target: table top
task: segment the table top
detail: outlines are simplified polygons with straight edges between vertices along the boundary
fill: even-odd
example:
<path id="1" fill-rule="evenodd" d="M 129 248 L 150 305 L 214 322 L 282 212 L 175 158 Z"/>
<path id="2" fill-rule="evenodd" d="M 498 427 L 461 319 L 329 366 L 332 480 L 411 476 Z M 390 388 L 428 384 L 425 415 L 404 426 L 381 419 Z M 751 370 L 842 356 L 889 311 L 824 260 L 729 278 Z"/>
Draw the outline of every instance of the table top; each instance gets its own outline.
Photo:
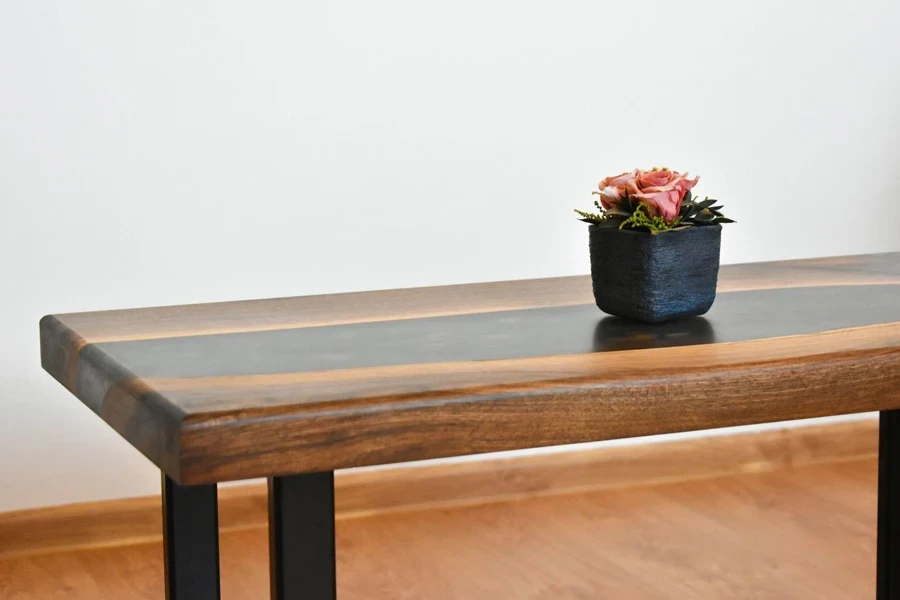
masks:
<path id="1" fill-rule="evenodd" d="M 44 316 L 40 326 L 42 367 L 178 483 L 193 484 L 720 427 L 895 408 L 900 405 L 900 253 L 722 266 L 716 303 L 705 317 L 661 325 L 643 325 L 603 315 L 594 305 L 588 276 Z"/>

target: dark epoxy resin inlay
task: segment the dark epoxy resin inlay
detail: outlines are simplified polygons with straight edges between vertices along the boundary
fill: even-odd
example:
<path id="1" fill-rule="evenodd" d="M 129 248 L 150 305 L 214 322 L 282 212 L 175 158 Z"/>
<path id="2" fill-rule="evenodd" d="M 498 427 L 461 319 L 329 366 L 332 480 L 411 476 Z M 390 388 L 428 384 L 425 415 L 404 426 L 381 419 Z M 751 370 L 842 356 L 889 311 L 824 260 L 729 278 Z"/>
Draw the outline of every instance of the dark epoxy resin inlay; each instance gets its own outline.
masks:
<path id="1" fill-rule="evenodd" d="M 647 325 L 607 317 L 592 305 L 558 307 L 344 325 L 103 343 L 96 346 L 138 377 L 193 377 L 284 373 L 441 362 L 510 359 L 604 351 L 740 341 L 810 333 L 900 321 L 900 285 L 872 285 L 741 291 L 720 294 L 710 312 L 704 317 L 659 325 Z"/>

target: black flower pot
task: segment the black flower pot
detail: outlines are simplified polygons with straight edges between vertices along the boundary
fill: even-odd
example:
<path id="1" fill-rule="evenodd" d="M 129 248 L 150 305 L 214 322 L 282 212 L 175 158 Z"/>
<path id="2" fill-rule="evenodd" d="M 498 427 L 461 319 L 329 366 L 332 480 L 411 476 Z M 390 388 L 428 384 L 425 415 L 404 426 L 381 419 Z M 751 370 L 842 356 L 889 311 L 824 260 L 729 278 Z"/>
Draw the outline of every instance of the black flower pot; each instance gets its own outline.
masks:
<path id="1" fill-rule="evenodd" d="M 654 234 L 642 231 L 622 230 L 591 225 L 589 229 L 593 292 L 597 306 L 606 313 L 647 323 L 659 323 L 705 314 L 711 307 L 715 298 L 720 257 L 721 225 L 697 226 Z"/>

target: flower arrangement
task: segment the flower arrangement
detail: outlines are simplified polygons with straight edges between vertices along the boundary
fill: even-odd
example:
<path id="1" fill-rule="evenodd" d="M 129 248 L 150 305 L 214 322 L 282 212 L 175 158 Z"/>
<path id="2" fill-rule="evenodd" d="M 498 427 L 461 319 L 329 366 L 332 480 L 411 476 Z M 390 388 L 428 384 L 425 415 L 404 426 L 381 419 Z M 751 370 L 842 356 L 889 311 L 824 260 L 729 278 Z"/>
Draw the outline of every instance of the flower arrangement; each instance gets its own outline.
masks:
<path id="1" fill-rule="evenodd" d="M 721 214 L 722 205 L 717 205 L 718 201 L 707 197 L 700 201 L 694 199 L 692 188 L 699 182 L 699 176 L 689 180 L 689 176 L 666 168 L 655 168 L 648 170 L 637 170 L 602 179 L 593 194 L 600 197 L 594 203 L 599 212 L 593 213 L 575 210 L 582 221 L 602 227 L 646 231 L 652 234 L 688 228 L 692 226 L 705 226 L 735 222 Z"/>

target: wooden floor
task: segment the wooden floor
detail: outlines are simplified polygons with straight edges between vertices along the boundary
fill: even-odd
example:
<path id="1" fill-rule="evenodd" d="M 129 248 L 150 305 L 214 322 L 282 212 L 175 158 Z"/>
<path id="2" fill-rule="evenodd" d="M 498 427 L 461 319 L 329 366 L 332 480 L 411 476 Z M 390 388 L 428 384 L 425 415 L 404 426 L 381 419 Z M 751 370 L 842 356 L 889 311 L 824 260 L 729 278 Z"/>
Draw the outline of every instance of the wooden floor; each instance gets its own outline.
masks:
<path id="1" fill-rule="evenodd" d="M 611 599 L 874 599 L 875 566 L 876 462 L 869 460 L 723 477 L 707 480 L 521 500 L 490 505 L 389 514 L 338 521 L 337 529 L 339 597 L 343 600 L 480 599 L 586 600 Z M 0 560 L 0 597 L 5 600 L 68 599 L 163 599 L 161 549 L 158 543 L 119 548 L 84 550 Z M 235 600 L 268 599 L 267 532 L 262 527 L 221 536 L 223 598 Z"/>

